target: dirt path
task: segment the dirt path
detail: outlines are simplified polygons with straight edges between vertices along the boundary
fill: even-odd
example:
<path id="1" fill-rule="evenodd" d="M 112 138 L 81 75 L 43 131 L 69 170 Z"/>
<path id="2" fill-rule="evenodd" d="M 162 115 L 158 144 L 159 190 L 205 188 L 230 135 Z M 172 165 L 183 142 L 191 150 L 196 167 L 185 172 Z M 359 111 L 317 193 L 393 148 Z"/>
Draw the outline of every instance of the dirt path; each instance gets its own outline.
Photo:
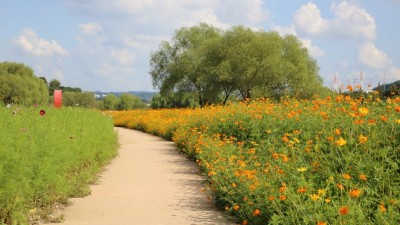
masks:
<path id="1" fill-rule="evenodd" d="M 72 205 L 64 209 L 65 221 L 60 225 L 215 225 L 235 224 L 227 220 L 224 216 L 201 191 L 203 178 L 197 174 L 198 170 L 195 163 L 187 159 L 176 151 L 174 144 L 157 137 L 137 131 L 120 128 L 116 128 L 120 143 L 119 156 L 115 158 L 102 174 L 99 184 L 92 186 L 92 194 L 84 198 L 72 199 Z"/>

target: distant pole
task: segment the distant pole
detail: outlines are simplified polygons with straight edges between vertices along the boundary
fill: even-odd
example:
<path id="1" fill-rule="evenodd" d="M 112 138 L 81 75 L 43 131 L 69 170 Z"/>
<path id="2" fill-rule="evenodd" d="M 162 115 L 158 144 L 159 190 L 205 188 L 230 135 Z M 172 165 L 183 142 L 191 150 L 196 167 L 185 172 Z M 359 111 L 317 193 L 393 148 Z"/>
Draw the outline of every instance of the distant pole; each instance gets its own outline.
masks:
<path id="1" fill-rule="evenodd" d="M 61 108 L 62 104 L 62 90 L 54 90 L 54 107 L 57 108 Z"/>
<path id="2" fill-rule="evenodd" d="M 360 74 L 361 90 L 363 90 L 363 83 L 364 77 L 362 71 Z"/>

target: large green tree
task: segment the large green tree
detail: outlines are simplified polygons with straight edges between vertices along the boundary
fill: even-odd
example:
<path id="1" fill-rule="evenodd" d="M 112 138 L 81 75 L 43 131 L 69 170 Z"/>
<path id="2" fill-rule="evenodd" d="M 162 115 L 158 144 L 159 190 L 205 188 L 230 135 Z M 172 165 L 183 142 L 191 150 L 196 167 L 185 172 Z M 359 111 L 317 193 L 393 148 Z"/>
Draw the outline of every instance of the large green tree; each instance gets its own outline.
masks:
<path id="1" fill-rule="evenodd" d="M 24 105 L 43 104 L 47 103 L 48 99 L 48 90 L 44 80 L 39 78 L 35 76 L 33 70 L 29 67 L 21 63 L 11 62 L 2 62 L 0 65 L 0 99 L 4 104 L 8 104 L 12 103 Z"/>
<path id="2" fill-rule="evenodd" d="M 162 42 L 159 50 L 152 53 L 150 63 L 151 69 L 150 73 L 152 77 L 154 86 L 160 89 L 160 93 L 165 96 L 172 92 L 192 92 L 196 94 L 200 105 L 204 105 L 208 102 L 213 102 L 218 96 L 220 90 L 209 83 L 209 76 L 211 73 L 210 68 L 206 66 L 205 61 L 206 50 L 220 38 L 220 31 L 212 26 L 205 24 L 199 24 L 201 25 L 188 28 L 180 28 L 175 34 L 172 43 L 166 42 Z"/>
<path id="3" fill-rule="evenodd" d="M 318 74 L 319 69 L 316 62 L 309 54 L 307 50 L 295 36 L 289 35 L 282 37 L 276 32 L 255 31 L 243 26 L 237 26 L 223 32 L 207 24 L 201 24 L 197 26 L 179 29 L 170 42 L 162 42 L 158 51 L 152 53 L 150 61 L 151 68 L 150 73 L 153 80 L 153 86 L 160 89 L 160 95 L 165 96 L 172 92 L 192 92 L 197 94 L 200 105 L 219 102 L 225 103 L 230 98 L 237 96 L 244 98 L 261 97 L 271 97 L 278 98 L 284 95 L 295 95 L 301 97 L 309 97 L 322 89 L 322 80 Z"/>

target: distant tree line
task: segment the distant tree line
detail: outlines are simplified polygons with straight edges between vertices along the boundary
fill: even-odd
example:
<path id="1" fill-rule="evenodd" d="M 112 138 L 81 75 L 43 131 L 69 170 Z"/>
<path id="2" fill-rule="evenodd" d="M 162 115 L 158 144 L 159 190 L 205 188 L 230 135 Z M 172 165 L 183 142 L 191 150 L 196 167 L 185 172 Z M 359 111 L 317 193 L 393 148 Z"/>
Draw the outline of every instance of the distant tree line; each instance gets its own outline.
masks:
<path id="1" fill-rule="evenodd" d="M 118 98 L 117 96 L 113 94 L 109 94 L 105 97 L 103 98 L 102 103 L 101 109 L 106 110 L 122 110 L 139 109 L 146 108 L 147 104 L 144 102 L 138 97 L 131 94 L 125 93 L 121 94 Z"/>
<path id="2" fill-rule="evenodd" d="M 62 100 L 63 106 L 80 107 L 93 108 L 109 110 L 127 110 L 148 107 L 140 98 L 130 94 L 123 94 L 119 97 L 111 94 L 100 100 L 96 100 L 94 92 L 84 92 L 79 88 L 62 86 L 59 80 L 54 79 L 49 82 L 43 77 L 36 77 L 33 70 L 28 66 L 21 63 L 11 62 L 0 62 L 0 101 L 2 105 L 14 104 L 30 106 L 35 104 L 42 105 L 52 103 L 54 90 L 62 90 Z"/>
<path id="3" fill-rule="evenodd" d="M 163 41 L 157 51 L 151 53 L 150 70 L 154 87 L 159 89 L 161 97 L 168 99 L 171 94 L 184 93 L 193 93 L 196 97 L 198 103 L 201 107 L 206 104 L 221 103 L 225 104 L 229 99 L 265 97 L 278 99 L 283 96 L 294 95 L 300 98 L 306 98 L 329 90 L 322 85 L 322 80 L 318 73 L 319 69 L 315 60 L 309 55 L 308 51 L 296 37 L 292 35 L 281 36 L 275 32 L 256 31 L 242 26 L 236 26 L 224 32 L 210 25 L 202 24 L 187 28 L 182 28 L 176 31 L 171 42 Z"/>

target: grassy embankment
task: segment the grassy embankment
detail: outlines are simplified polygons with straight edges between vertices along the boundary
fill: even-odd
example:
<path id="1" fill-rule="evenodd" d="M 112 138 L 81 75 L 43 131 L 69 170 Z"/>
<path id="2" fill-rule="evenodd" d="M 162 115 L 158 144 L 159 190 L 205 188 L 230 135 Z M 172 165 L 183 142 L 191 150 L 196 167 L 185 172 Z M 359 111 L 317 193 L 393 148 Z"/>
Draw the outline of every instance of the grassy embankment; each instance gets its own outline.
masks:
<path id="1" fill-rule="evenodd" d="M 116 135 L 113 129 L 113 124 L 111 119 L 99 112 L 84 109 L 72 108 L 55 109 L 51 107 L 44 108 L 45 115 L 40 114 L 40 108 L 25 108 L 15 106 L 11 108 L 0 107 L 0 224 L 25 224 L 32 223 L 36 220 L 47 220 L 46 216 L 53 210 L 55 205 L 66 202 L 69 197 L 85 196 L 89 193 L 89 185 L 96 180 L 96 175 L 107 162 L 116 155 L 117 143 Z"/>
<path id="2" fill-rule="evenodd" d="M 208 190 L 218 201 L 219 205 L 229 213 L 235 215 L 242 224 L 311 224 L 316 225 L 339 224 L 353 225 L 400 224 L 400 98 L 383 100 L 372 94 L 365 98 L 353 98 L 341 95 L 330 98 L 309 100 L 283 99 L 279 104 L 268 100 L 250 101 L 231 105 L 226 107 L 214 106 L 198 109 L 142 110 L 119 112 L 110 112 L 116 126 L 122 126 L 146 131 L 175 141 L 181 150 L 194 159 L 201 167 L 208 181 Z"/>

